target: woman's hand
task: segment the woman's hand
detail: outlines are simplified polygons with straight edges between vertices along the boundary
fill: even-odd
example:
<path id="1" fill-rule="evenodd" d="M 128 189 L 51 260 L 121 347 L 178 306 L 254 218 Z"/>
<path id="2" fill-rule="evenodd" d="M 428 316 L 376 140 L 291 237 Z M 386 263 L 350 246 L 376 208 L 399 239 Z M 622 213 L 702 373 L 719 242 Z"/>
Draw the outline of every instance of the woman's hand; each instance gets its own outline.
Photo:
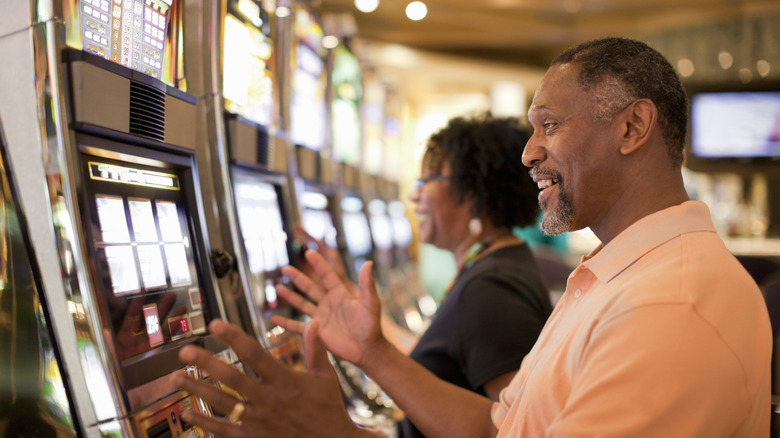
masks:
<path id="1" fill-rule="evenodd" d="M 203 400 L 219 412 L 232 413 L 228 418 L 209 417 L 193 410 L 182 412 L 182 419 L 224 438 L 253 437 L 347 437 L 376 436 L 357 429 L 346 413 L 342 400 L 339 383 L 322 344 L 318 338 L 318 322 L 311 322 L 304 334 L 306 372 L 302 373 L 291 370 L 276 360 L 253 338 L 231 324 L 216 319 L 208 326 L 211 332 L 235 351 L 243 363 L 259 377 L 255 379 L 245 374 L 199 347 L 188 346 L 181 349 L 179 356 L 182 361 L 199 367 L 222 384 L 237 391 L 242 399 L 220 389 L 215 385 L 189 377 L 182 373 L 174 375 L 173 382 Z"/>
<path id="2" fill-rule="evenodd" d="M 296 224 L 294 228 L 295 241 L 305 247 L 309 247 L 314 246 L 316 251 L 325 259 L 333 270 L 344 283 L 350 283 L 349 277 L 338 250 L 327 245 L 324 238 L 318 239 L 307 233 L 301 224 Z M 301 260 L 301 270 L 308 276 L 314 276 L 313 270 L 306 260 Z"/>
<path id="3" fill-rule="evenodd" d="M 380 327 L 380 306 L 374 282 L 371 276 L 372 262 L 365 263 L 360 272 L 359 286 L 356 290 L 351 283 L 344 283 L 337 273 L 332 270 L 328 262 L 318 253 L 310 250 L 305 253 L 307 261 L 314 271 L 315 279 L 313 280 L 297 269 L 290 267 L 283 268 L 283 273 L 288 276 L 300 291 L 310 298 L 314 302 L 310 302 L 283 286 L 277 286 L 278 294 L 319 324 L 320 337 L 330 351 L 337 356 L 360 366 L 368 351 L 386 341 L 382 335 Z M 304 323 L 276 316 L 272 318 L 272 322 L 296 333 L 302 333 Z"/>

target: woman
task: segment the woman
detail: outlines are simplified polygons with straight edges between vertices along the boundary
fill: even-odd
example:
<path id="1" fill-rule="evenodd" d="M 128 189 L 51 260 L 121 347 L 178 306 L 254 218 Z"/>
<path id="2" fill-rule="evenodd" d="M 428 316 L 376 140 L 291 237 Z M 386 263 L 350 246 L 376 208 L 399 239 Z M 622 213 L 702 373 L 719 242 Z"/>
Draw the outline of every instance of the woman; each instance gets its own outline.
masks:
<path id="1" fill-rule="evenodd" d="M 442 379 L 496 400 L 501 389 L 506 386 L 519 368 L 523 358 L 531 348 L 552 310 L 549 296 L 529 247 L 512 233 L 512 227 L 533 225 L 538 215 L 537 198 L 538 190 L 521 161 L 522 151 L 531 133 L 515 119 L 486 116 L 471 119 L 456 118 L 430 138 L 422 162 L 420 178 L 415 181 L 410 197 L 418 218 L 421 241 L 452 252 L 457 263 L 458 273 L 432 322 L 411 351 L 410 357 Z M 284 270 L 301 290 L 317 302 L 324 294 L 292 267 Z M 404 352 L 406 334 L 385 319 L 381 322 L 383 335 Z M 280 288 L 280 293 L 305 313 L 313 314 L 315 307 L 298 299 L 288 290 Z M 404 437 L 422 436 L 410 422 L 405 421 L 402 427 Z"/>

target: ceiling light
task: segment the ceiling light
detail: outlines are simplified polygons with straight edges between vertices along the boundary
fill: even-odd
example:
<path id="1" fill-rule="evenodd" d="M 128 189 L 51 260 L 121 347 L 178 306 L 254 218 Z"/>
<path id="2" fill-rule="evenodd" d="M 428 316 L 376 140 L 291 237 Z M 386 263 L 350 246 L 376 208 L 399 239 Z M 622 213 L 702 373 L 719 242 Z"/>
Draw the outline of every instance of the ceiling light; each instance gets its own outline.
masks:
<path id="1" fill-rule="evenodd" d="M 275 15 L 280 18 L 285 18 L 289 16 L 291 12 L 289 7 L 285 6 L 278 6 L 275 11 Z"/>
<path id="2" fill-rule="evenodd" d="M 354 0 L 355 7 L 360 11 L 366 13 L 372 12 L 377 9 L 379 4 L 379 0 Z"/>
<path id="3" fill-rule="evenodd" d="M 690 59 L 686 58 L 681 58 L 683 59 L 678 60 L 677 66 L 678 70 L 683 77 L 689 77 L 693 74 L 694 70 L 694 64 Z"/>
<path id="4" fill-rule="evenodd" d="M 720 51 L 718 55 L 718 59 L 719 63 L 722 68 L 722 69 L 726 70 L 732 67 L 733 63 L 733 56 L 727 51 Z"/>
<path id="5" fill-rule="evenodd" d="M 328 49 L 332 49 L 338 46 L 339 42 L 339 38 L 333 35 L 327 35 L 322 38 L 322 39 L 321 43 L 323 47 Z"/>
<path id="6" fill-rule="evenodd" d="M 417 21 L 422 20 L 426 16 L 428 11 L 426 4 L 420 1 L 413 1 L 407 5 L 405 12 L 407 16 L 410 20 Z"/>
<path id="7" fill-rule="evenodd" d="M 746 68 L 741 68 L 743 69 L 740 69 L 738 74 L 739 74 L 740 81 L 744 84 L 746 84 L 752 81 L 753 75 L 752 71 L 750 69 Z"/>
<path id="8" fill-rule="evenodd" d="M 768 61 L 762 59 L 757 61 L 756 66 L 758 72 L 761 77 L 764 78 L 768 76 L 771 70 L 771 67 Z"/>

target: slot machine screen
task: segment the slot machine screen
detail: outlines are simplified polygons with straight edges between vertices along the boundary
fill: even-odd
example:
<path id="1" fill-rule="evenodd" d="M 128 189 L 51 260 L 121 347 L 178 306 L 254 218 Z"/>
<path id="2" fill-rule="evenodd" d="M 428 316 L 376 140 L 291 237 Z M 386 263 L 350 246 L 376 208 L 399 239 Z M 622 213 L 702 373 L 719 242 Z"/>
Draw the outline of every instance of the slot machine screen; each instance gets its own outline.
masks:
<path id="1" fill-rule="evenodd" d="M 388 210 L 391 220 L 393 242 L 397 247 L 405 249 L 411 245 L 413 237 L 413 234 L 410 222 L 406 212 L 406 206 L 400 201 L 395 200 L 390 202 L 388 205 Z"/>
<path id="2" fill-rule="evenodd" d="M 85 200 L 88 231 L 96 281 L 112 331 L 118 357 L 125 365 L 194 336 L 203 335 L 214 311 L 212 307 L 214 300 L 204 288 L 198 258 L 202 251 L 197 247 L 200 241 L 196 235 L 190 194 L 191 180 L 187 170 L 155 160 L 146 160 L 122 153 L 122 162 L 98 151 L 95 156 L 84 152 L 81 161 L 85 177 Z"/>
<path id="3" fill-rule="evenodd" d="M 393 246 L 393 233 L 391 220 L 387 213 L 387 207 L 384 201 L 380 199 L 373 199 L 368 204 L 369 218 L 373 240 L 376 247 L 380 250 L 391 250 Z"/>
<path id="4" fill-rule="evenodd" d="M 274 46 L 271 37 L 271 18 L 269 13 L 262 8 L 261 2 L 249 0 L 230 0 L 228 4 L 228 11 L 224 19 L 222 53 L 222 88 L 226 111 L 242 116 L 249 120 L 267 127 L 272 123 L 274 98 L 273 91 L 275 79 L 273 71 L 274 63 Z"/>
<path id="5" fill-rule="evenodd" d="M 63 0 L 63 14 L 66 26 L 66 44 L 70 47 L 99 56 L 145 74 L 186 91 L 186 83 L 183 77 L 182 51 L 179 37 L 182 23 L 180 19 L 182 0 L 126 0 L 122 2 L 115 0 Z"/>
<path id="6" fill-rule="evenodd" d="M 326 244 L 332 248 L 337 248 L 337 235 L 332 216 L 329 210 L 329 200 L 327 196 L 322 193 L 313 191 L 305 191 L 301 199 L 303 205 L 302 222 L 305 231 L 314 238 L 320 240 L 324 240 Z"/>
<path id="7" fill-rule="evenodd" d="M 264 304 L 272 308 L 277 305 L 275 284 L 281 276 L 280 269 L 290 263 L 288 236 L 285 226 L 281 201 L 277 185 L 264 180 L 258 175 L 254 175 L 234 169 L 233 176 L 234 193 L 238 219 L 250 272 L 254 278 L 257 289 L 253 293 L 257 304 Z"/>
<path id="8" fill-rule="evenodd" d="M 322 28 L 309 10 L 302 6 L 298 5 L 294 9 L 294 40 L 291 53 L 292 67 L 292 86 L 290 106 L 290 135 L 294 143 L 314 150 L 319 150 L 325 145 L 327 105 L 326 100 L 327 77 L 325 63 L 325 54 L 321 42 L 323 35 Z"/>
<path id="9" fill-rule="evenodd" d="M 342 216 L 344 231 L 344 235 L 349 253 L 356 258 L 363 258 L 371 254 L 372 246 L 371 233 L 368 220 L 363 208 L 363 203 L 361 199 L 355 196 L 344 196 L 341 201 Z"/>
<path id="10" fill-rule="evenodd" d="M 360 105 L 362 94 L 361 74 L 358 60 L 352 52 L 343 45 L 340 45 L 333 50 L 334 65 L 332 75 L 333 100 L 332 105 L 332 113 L 333 121 L 332 132 L 333 154 L 337 161 L 356 165 L 360 159 L 361 147 L 361 128 Z"/>

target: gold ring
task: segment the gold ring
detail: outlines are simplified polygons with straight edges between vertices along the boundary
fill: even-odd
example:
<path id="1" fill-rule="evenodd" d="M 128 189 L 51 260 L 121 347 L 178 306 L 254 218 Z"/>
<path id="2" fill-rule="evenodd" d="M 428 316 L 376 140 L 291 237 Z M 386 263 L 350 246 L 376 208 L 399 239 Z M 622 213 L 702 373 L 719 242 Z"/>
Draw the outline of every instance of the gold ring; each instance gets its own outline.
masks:
<path id="1" fill-rule="evenodd" d="M 237 401 L 227 418 L 231 423 L 238 423 L 245 409 L 244 403 Z"/>

